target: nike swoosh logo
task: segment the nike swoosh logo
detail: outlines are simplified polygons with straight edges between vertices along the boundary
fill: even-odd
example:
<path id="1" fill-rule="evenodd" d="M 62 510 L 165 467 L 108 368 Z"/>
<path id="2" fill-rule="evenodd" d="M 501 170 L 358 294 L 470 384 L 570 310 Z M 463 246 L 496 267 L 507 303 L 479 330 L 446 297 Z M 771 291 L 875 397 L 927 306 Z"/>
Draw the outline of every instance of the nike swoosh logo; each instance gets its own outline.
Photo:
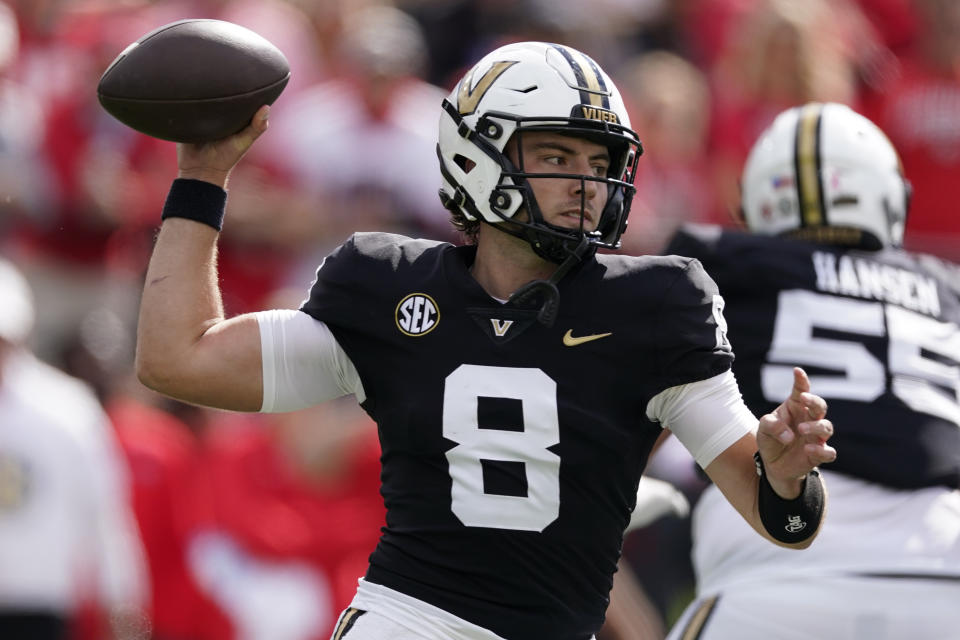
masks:
<path id="1" fill-rule="evenodd" d="M 613 334 L 611 332 L 599 334 L 594 334 L 575 337 L 572 334 L 572 330 L 568 330 L 563 337 L 563 345 L 570 347 L 577 346 L 585 343 L 607 337 Z"/>

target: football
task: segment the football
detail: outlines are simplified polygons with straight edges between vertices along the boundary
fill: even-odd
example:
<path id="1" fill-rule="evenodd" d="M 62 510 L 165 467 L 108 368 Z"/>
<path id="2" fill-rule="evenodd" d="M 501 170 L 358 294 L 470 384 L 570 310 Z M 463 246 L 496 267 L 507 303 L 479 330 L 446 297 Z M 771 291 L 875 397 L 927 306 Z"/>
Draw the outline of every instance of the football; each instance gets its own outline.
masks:
<path id="1" fill-rule="evenodd" d="M 105 70 L 98 83 L 98 99 L 105 110 L 122 123 L 149 136 L 176 142 L 201 143 L 221 139 L 242 130 L 260 106 L 273 103 L 285 88 L 290 76 L 289 64 L 282 52 L 270 42 L 251 30 L 229 22 L 210 19 L 190 19 L 171 23 L 151 31 L 127 47 Z"/>

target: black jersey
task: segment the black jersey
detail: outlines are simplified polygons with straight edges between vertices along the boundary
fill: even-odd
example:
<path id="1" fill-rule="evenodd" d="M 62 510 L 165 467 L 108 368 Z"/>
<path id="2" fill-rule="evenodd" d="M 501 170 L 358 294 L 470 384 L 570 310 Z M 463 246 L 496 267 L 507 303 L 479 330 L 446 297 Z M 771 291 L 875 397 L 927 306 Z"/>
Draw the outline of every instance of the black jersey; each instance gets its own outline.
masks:
<path id="1" fill-rule="evenodd" d="M 493 300 L 468 273 L 476 249 L 379 233 L 357 234 L 324 261 L 303 311 L 326 323 L 355 365 L 367 396 L 362 405 L 378 424 L 382 450 L 382 492 L 387 510 L 386 527 L 370 561 L 367 579 L 430 603 L 511 640 L 537 638 L 588 639 L 601 625 L 641 472 L 661 428 L 644 415 L 648 401 L 665 388 L 714 376 L 730 368 L 732 357 L 723 332 L 716 287 L 697 262 L 686 258 L 599 256 L 576 268 L 561 281 L 559 314 L 552 329 L 536 322 L 535 311 L 518 310 Z"/>
<path id="2" fill-rule="evenodd" d="M 746 401 L 755 413 L 770 411 L 790 388 L 790 366 L 803 366 L 811 376 L 813 391 L 827 400 L 835 432 L 831 440 L 839 455 L 828 468 L 897 488 L 913 488 L 937 485 L 960 487 L 960 268 L 935 258 L 895 249 L 872 252 L 838 248 L 715 228 L 690 226 L 677 233 L 666 252 L 698 258 L 717 283 L 726 301 L 730 340 L 738 354 L 734 369 Z"/>

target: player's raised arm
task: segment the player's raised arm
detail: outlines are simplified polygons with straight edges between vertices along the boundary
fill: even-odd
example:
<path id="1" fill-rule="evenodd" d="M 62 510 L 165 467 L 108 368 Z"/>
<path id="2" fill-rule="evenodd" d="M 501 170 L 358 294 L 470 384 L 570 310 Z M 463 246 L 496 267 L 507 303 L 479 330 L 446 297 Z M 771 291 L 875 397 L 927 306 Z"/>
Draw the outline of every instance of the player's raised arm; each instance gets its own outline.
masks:
<path id="1" fill-rule="evenodd" d="M 836 451 L 826 443 L 833 433 L 833 426 L 826 416 L 827 405 L 823 399 L 810 392 L 809 378 L 801 368 L 795 368 L 793 388 L 788 398 L 771 413 L 761 417 L 756 435 L 745 435 L 724 451 L 705 468 L 706 472 L 731 503 L 758 532 L 782 546 L 804 548 L 810 545 L 816 536 L 826 508 L 826 491 L 816 467 L 836 459 Z M 748 461 L 756 451 L 759 455 L 755 465 Z"/>
<path id="2" fill-rule="evenodd" d="M 201 144 L 177 144 L 179 176 L 172 186 L 164 207 L 163 222 L 146 274 L 138 326 L 136 368 L 138 376 L 145 385 L 159 392 L 187 402 L 235 410 L 254 411 L 260 408 L 262 400 L 262 370 L 259 331 L 256 318 L 252 314 L 225 320 L 217 273 L 217 240 L 226 202 L 225 189 L 231 170 L 267 126 L 267 106 L 257 112 L 249 126 L 239 133 L 219 141 Z"/>

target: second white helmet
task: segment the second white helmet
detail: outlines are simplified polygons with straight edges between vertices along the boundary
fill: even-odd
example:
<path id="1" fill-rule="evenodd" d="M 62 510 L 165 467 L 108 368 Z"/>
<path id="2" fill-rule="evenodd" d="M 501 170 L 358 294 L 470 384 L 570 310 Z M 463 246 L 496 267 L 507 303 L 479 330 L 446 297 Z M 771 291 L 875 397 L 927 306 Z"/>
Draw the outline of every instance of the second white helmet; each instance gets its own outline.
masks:
<path id="1" fill-rule="evenodd" d="M 783 111 L 758 139 L 748 156 L 743 172 L 741 205 L 746 224 L 751 231 L 771 235 L 787 234 L 815 241 L 874 249 L 902 244 L 910 191 L 898 154 L 887 137 L 873 122 L 844 105 L 835 103 L 811 103 Z"/>

